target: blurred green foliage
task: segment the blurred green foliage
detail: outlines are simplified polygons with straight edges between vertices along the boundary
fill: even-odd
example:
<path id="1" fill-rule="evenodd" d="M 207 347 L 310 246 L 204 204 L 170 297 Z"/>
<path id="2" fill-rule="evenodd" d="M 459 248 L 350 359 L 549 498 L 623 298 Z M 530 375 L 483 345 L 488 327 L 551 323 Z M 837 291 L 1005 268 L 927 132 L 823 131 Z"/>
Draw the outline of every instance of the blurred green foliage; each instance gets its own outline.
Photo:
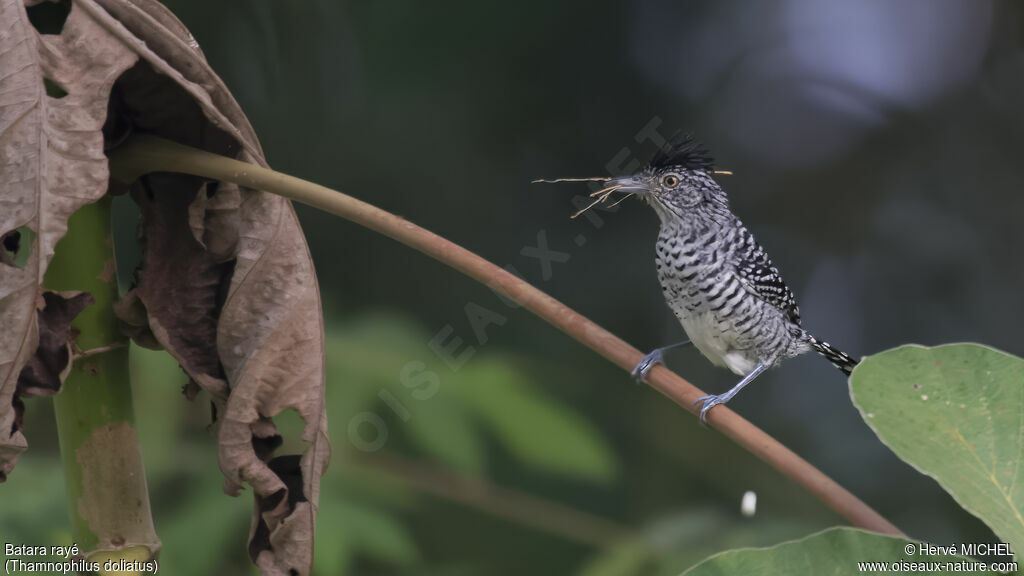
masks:
<path id="1" fill-rule="evenodd" d="M 331 381 L 346 384 L 329 388 L 329 422 L 344 432 L 357 414 L 371 408 L 393 420 L 387 429 L 395 428 L 402 441 L 458 471 L 478 474 L 486 470 L 489 439 L 504 449 L 527 467 L 583 480 L 606 483 L 615 475 L 614 455 L 596 427 L 570 408 L 557 403 L 539 389 L 530 373 L 520 367 L 526 359 L 491 353 L 474 359 L 453 374 L 427 346 L 430 335 L 393 315 L 377 315 L 352 321 L 346 331 L 332 330 L 327 343 L 328 368 Z M 402 372 L 415 369 L 416 373 L 433 375 L 436 388 L 411 390 L 402 381 Z M 409 415 L 405 422 L 380 399 L 385 394 L 403 406 L 398 410 Z M 352 447 L 344 442 L 334 450 L 343 454 Z"/>
<path id="2" fill-rule="evenodd" d="M 489 453 L 504 452 L 530 469 L 579 482 L 607 485 L 615 476 L 616 464 L 612 449 L 592 425 L 573 410 L 540 391 L 512 357 L 490 354 L 448 376 L 433 396 L 416 401 L 399 381 L 402 367 L 423 357 L 426 369 L 439 372 L 448 369 L 428 350 L 426 333 L 392 314 L 363 317 L 330 332 L 328 339 L 328 415 L 335 429 L 333 448 L 334 465 L 323 480 L 316 565 L 319 574 L 342 574 L 368 563 L 395 568 L 422 569 L 424 559 L 407 520 L 416 510 L 418 497 L 398 478 L 387 479 L 387 474 L 346 462 L 360 451 L 346 438 L 346 425 L 359 413 L 372 409 L 387 417 L 389 438 L 382 449 L 437 461 L 454 474 L 487 475 Z M 159 534 L 164 542 L 160 563 L 165 573 L 195 574 L 248 572 L 243 549 L 249 518 L 249 503 L 222 494 L 214 438 L 205 432 L 208 415 L 202 396 L 190 404 L 179 395 L 186 377 L 167 354 L 132 347 L 135 406 Z M 56 452 L 53 446 L 34 446 L 4 489 L 17 497 L 0 498 L 0 541 L 33 544 L 71 542 L 64 518 L 62 478 Z M 379 399 L 385 390 L 407 404 L 409 417 L 404 423 Z M 30 401 L 30 429 L 48 425 L 45 400 Z M 281 418 L 281 431 L 295 438 L 302 422 Z M 301 442 L 290 441 L 281 450 L 301 449 Z"/>
<path id="3" fill-rule="evenodd" d="M 536 531 L 511 517 L 421 491 L 416 481 L 373 463 L 384 454 L 415 465 L 428 461 L 448 479 L 511 484 L 517 475 L 523 486 L 504 489 L 545 491 L 552 516 L 536 520 L 557 523 L 562 504 L 554 502 L 560 492 L 586 490 L 611 493 L 622 473 L 618 455 L 603 434 L 571 406 L 538 386 L 546 368 L 534 361 L 500 352 L 482 352 L 457 371 L 452 371 L 429 349 L 430 334 L 394 313 L 372 313 L 335 325 L 328 333 L 328 414 L 332 429 L 333 459 L 322 485 L 315 566 L 317 574 L 416 573 L 495 574 L 492 556 L 524 568 L 533 562 L 501 542 L 527 547 L 532 540 L 549 554 L 567 554 L 585 575 L 673 574 L 723 546 L 769 544 L 784 535 L 795 536 L 807 531 L 807 523 L 782 520 L 737 527 L 726 513 L 705 507 L 664 517 L 635 532 L 623 526 L 621 539 L 611 539 L 592 551 L 579 542 Z M 190 403 L 179 394 L 186 377 L 167 354 L 133 347 L 131 354 L 136 411 L 157 527 L 164 544 L 160 559 L 163 571 L 173 574 L 252 574 L 244 549 L 250 513 L 248 498 L 232 499 L 222 493 L 214 439 L 207 431 L 209 410 L 202 396 Z M 16 497 L 0 498 L 0 542 L 70 543 L 56 446 L 36 443 L 4 489 Z M 348 425 L 359 413 L 377 413 L 387 428 L 387 440 L 370 453 L 350 441 Z M 402 382 L 402 370 L 411 363 L 439 376 L 434 394 L 417 399 Z M 46 438 L 44 428 L 53 424 L 44 399 L 29 402 L 29 428 L 33 439 Z M 301 441 L 294 441 L 302 421 L 285 417 L 277 420 L 287 439 L 282 451 L 302 449 Z M 477 536 L 493 542 L 474 552 L 457 544 L 482 524 L 489 527 Z M 382 398 L 385 393 L 404 406 L 405 421 Z M 449 531 L 455 539 L 428 536 L 422 530 Z M 521 474 L 500 474 L 507 465 L 520 470 Z"/>

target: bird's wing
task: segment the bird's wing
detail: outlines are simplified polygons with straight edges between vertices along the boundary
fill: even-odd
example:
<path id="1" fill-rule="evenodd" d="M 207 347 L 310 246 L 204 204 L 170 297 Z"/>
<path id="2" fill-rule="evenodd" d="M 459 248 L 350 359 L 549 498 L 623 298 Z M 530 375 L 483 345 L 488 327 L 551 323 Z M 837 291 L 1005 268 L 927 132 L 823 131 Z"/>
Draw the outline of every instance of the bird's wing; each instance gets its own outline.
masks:
<path id="1" fill-rule="evenodd" d="M 798 325 L 801 323 L 799 310 L 795 297 L 764 250 L 756 241 L 748 230 L 741 225 L 739 235 L 739 247 L 734 253 L 734 269 L 741 282 L 747 290 L 784 313 L 794 323 Z"/>

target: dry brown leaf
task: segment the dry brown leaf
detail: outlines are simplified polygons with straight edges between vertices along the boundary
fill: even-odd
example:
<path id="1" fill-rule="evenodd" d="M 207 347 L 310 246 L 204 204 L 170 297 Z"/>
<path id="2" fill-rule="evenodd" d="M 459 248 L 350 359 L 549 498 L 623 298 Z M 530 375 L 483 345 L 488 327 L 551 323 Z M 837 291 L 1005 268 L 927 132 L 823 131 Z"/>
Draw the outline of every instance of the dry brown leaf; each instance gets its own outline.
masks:
<path id="1" fill-rule="evenodd" d="M 324 402 L 323 331 L 319 292 L 311 258 L 291 203 L 279 197 L 225 183 L 205 185 L 197 178 L 175 175 L 150 175 L 133 189 L 142 210 L 144 251 L 134 295 L 147 311 L 149 329 L 201 386 L 211 393 L 218 407 L 221 468 L 226 477 L 225 489 L 234 495 L 245 483 L 253 486 L 257 503 L 249 552 L 265 574 L 307 574 L 312 560 L 313 532 L 320 477 L 329 457 Z M 102 5 L 154 50 L 119 80 L 115 89 L 117 113 L 134 128 L 266 166 L 259 142 L 236 102 L 208 65 L 186 29 L 155 2 L 101 1 Z M 261 449 L 281 442 L 269 418 L 294 408 L 307 423 L 302 437 L 310 446 L 304 454 L 272 457 L 272 451 Z"/>
<path id="2" fill-rule="evenodd" d="M 0 319 L 4 328 L 0 333 L 0 481 L 6 477 L 27 445 L 20 425 L 21 392 L 34 392 L 46 388 L 29 383 L 19 387 L 18 378 L 39 347 L 38 309 L 42 307 L 42 278 L 58 240 L 65 234 L 68 217 L 81 206 L 96 201 L 106 193 L 108 176 L 102 133 L 112 81 L 135 62 L 137 56 L 95 20 L 71 13 L 61 35 L 40 35 L 32 28 L 21 0 L 0 0 L 0 192 L 0 235 L 10 239 L 12 232 L 24 226 L 36 233 L 32 245 L 19 247 L 32 252 L 22 268 L 0 261 Z M 65 90 L 68 96 L 58 99 L 45 95 L 44 77 Z"/>
<path id="3" fill-rule="evenodd" d="M 37 314 L 37 323 L 39 335 L 39 343 L 36 352 L 21 371 L 18 383 L 18 396 L 50 396 L 57 393 L 72 365 L 71 324 L 74 318 L 85 308 L 93 304 L 94 300 L 90 294 L 81 292 L 67 292 L 61 293 L 46 291 L 43 295 L 44 304 Z"/>
<path id="4" fill-rule="evenodd" d="M 144 344 L 164 346 L 179 362 L 192 379 L 210 393 L 217 409 L 220 463 L 228 493 L 235 494 L 246 484 L 253 487 L 257 505 L 248 550 L 263 574 L 309 574 L 319 482 L 329 456 L 324 400 L 323 328 L 319 293 L 312 261 L 295 213 L 289 201 L 267 193 L 181 175 L 156 174 L 143 177 L 131 190 L 141 209 L 143 256 L 135 287 L 117 307 L 132 337 Z M 131 131 L 153 133 L 179 142 L 266 166 L 262 151 L 251 126 L 184 26 L 164 6 L 150 0 L 76 0 L 64 30 L 52 43 L 64 42 L 69 30 L 81 28 L 89 34 L 75 37 L 81 45 L 97 48 L 71 56 L 56 51 L 47 60 L 18 0 L 0 0 L 0 23 L 17 17 L 17 25 L 0 33 L 0 58 L 25 64 L 17 81 L 0 79 L 0 111 L 0 136 L 5 164 L 22 170 L 4 168 L 1 185 L 42 174 L 16 196 L 0 194 L 0 234 L 41 221 L 38 212 L 26 212 L 21 206 L 61 192 L 57 183 L 42 180 L 52 173 L 51 165 L 39 159 L 26 171 L 26 147 L 49 133 L 42 118 L 53 118 L 50 99 L 43 95 L 41 75 L 52 77 L 70 93 L 62 100 L 73 113 L 83 113 L 84 96 L 92 95 L 81 137 L 88 140 L 76 156 L 92 161 L 91 183 L 101 188 L 84 197 L 76 174 L 76 203 L 45 200 L 61 210 L 36 233 L 43 258 L 20 270 L 0 261 L 0 316 L 6 326 L 18 321 L 18 340 L 0 333 L 0 404 L 0 426 L 11 430 L 16 417 L 14 391 L 7 381 L 24 366 L 38 341 L 38 328 L 32 318 L 43 270 L 71 211 L 101 196 L 108 182 L 100 127 L 107 112 L 109 82 L 118 79 L 109 98 L 109 115 L 102 130 L 110 147 Z M 271 419 L 288 408 L 296 411 L 306 423 L 302 438 L 309 446 L 303 454 L 273 456 L 281 441 Z M 0 464 L 12 466 L 25 440 L 18 434 L 0 442 Z M 86 76 L 107 82 L 98 88 L 75 83 Z M 24 112 L 6 102 L 25 100 Z M 63 76 L 43 68 L 50 61 Z M 29 115 L 35 124 L 23 125 Z"/>

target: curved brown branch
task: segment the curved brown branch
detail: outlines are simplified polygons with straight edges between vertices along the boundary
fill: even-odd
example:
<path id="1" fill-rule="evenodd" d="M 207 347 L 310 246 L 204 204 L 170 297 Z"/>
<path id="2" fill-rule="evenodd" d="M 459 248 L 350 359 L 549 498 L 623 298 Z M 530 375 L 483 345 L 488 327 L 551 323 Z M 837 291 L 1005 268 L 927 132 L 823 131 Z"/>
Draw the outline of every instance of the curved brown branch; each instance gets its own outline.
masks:
<path id="1" fill-rule="evenodd" d="M 628 372 L 642 359 L 643 353 L 570 308 L 524 281 L 466 249 L 402 218 L 342 193 L 290 176 L 151 136 L 136 135 L 110 155 L 111 171 L 115 178 L 130 182 L 139 175 L 157 171 L 180 172 L 231 182 L 281 195 L 341 217 L 390 237 L 460 271 L 513 300 Z M 725 406 L 720 406 L 708 414 L 708 424 L 806 489 L 856 527 L 884 534 L 905 536 L 900 530 L 840 485 L 770 436 Z M 646 378 L 652 387 L 695 415 L 694 402 L 705 393 L 661 365 L 656 365 Z"/>

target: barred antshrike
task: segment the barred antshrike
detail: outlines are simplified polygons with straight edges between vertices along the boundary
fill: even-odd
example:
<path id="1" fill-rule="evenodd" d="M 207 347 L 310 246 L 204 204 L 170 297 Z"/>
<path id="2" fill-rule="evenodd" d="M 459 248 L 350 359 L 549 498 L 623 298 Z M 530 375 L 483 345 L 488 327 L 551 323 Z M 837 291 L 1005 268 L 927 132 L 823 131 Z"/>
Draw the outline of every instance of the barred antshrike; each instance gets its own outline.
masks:
<path id="1" fill-rule="evenodd" d="M 632 372 L 641 381 L 654 364 L 662 361 L 662 350 L 690 342 L 712 362 L 744 377 L 724 394 L 701 397 L 700 421 L 704 424 L 710 408 L 728 401 L 766 369 L 778 365 L 783 360 L 815 350 L 848 375 L 858 361 L 803 330 L 796 299 L 761 246 L 731 210 L 725 192 L 713 178 L 714 168 L 710 154 L 687 134 L 673 137 L 641 171 L 631 176 L 606 180 L 606 190 L 634 194 L 652 206 L 662 222 L 656 246 L 656 268 L 665 299 L 691 340 L 652 351 Z"/>

